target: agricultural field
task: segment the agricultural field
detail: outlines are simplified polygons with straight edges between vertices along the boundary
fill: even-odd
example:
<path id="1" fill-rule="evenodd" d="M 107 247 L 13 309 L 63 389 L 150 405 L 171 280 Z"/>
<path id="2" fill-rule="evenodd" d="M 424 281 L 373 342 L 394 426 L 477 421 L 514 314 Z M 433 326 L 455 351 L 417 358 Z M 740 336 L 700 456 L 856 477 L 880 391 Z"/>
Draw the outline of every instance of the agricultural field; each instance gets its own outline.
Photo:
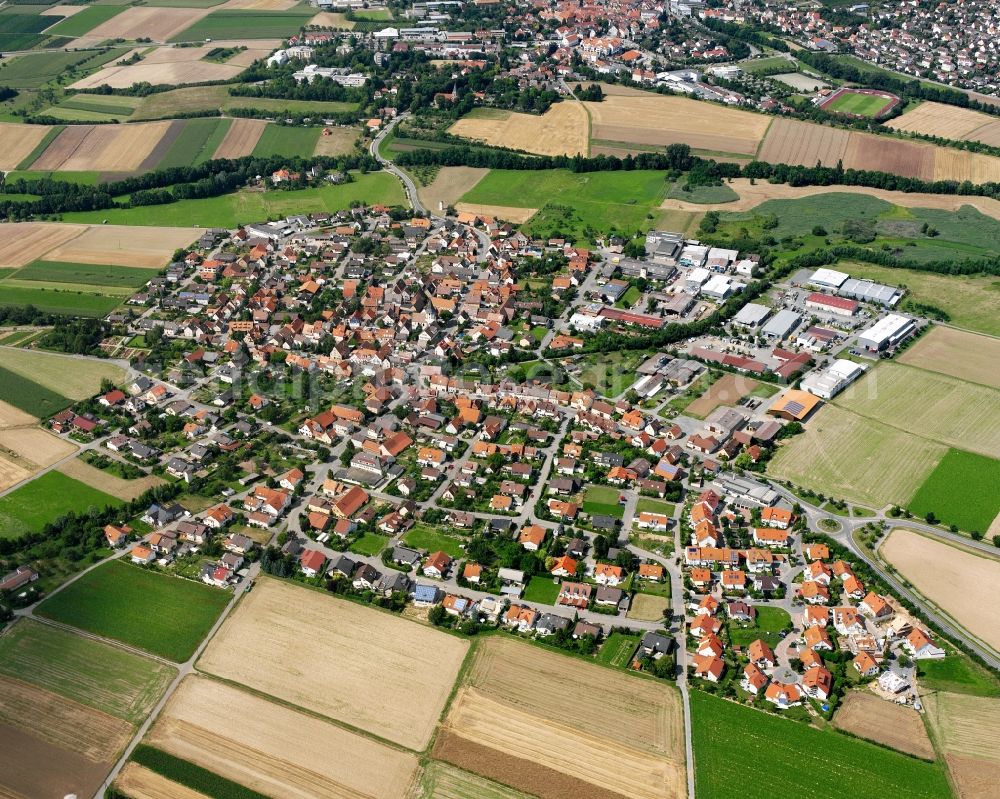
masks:
<path id="1" fill-rule="evenodd" d="M 63 131 L 29 167 L 34 170 L 44 170 L 128 172 L 151 168 L 159 160 L 157 149 L 173 123 L 169 122 L 149 122 L 126 125 L 79 125 L 66 127 Z"/>
<path id="2" fill-rule="evenodd" d="M 940 180 L 969 181 L 976 184 L 1000 181 L 1000 157 L 993 156 L 945 147 L 938 147 L 936 151 L 934 167 L 934 180 Z"/>
<path id="3" fill-rule="evenodd" d="M 946 762 L 956 784 L 960 799 L 990 799 L 996 795 L 997 779 L 1000 775 L 1000 700 L 941 692 L 936 692 L 923 697 L 929 725 L 940 748 L 944 750 Z"/>
<path id="4" fill-rule="evenodd" d="M 115 96 L 113 100 L 136 100 L 137 103 L 128 120 L 158 119 L 184 113 L 191 113 L 215 110 L 229 111 L 240 108 L 251 108 L 278 114 L 285 111 L 313 113 L 320 117 L 339 112 L 353 110 L 358 106 L 354 103 L 247 97 L 230 95 L 226 85 L 184 87 L 153 94 L 143 98 L 123 98 Z M 236 116 L 232 123 L 259 123 L 262 128 L 266 121 Z M 87 98 L 88 102 L 101 95 L 87 95 L 77 94 L 74 99 Z M 260 53 L 264 51 L 253 49 L 241 54 Z M 249 154 L 251 148 L 241 154 Z"/>
<path id="5" fill-rule="evenodd" d="M 116 559 L 90 571 L 62 590 L 43 601 L 36 611 L 41 616 L 134 646 L 177 662 L 183 662 L 191 656 L 231 598 L 229 593 L 198 583 L 135 566 Z M 129 614 L 121 612 L 124 607 L 130 608 Z"/>
<path id="6" fill-rule="evenodd" d="M 64 225 L 29 222 L 6 223 L 4 230 L 7 235 L 18 241 L 18 248 L 8 248 L 0 257 L 0 267 L 22 267 L 40 258 L 85 231 L 87 227 L 79 225 Z"/>
<path id="7" fill-rule="evenodd" d="M 177 672 L 171 667 L 113 646 L 30 619 L 21 619 L 0 638 L 0 675 L 32 683 L 38 687 L 137 725 L 147 717 Z"/>
<path id="8" fill-rule="evenodd" d="M 664 146 L 675 143 L 684 143 L 695 149 L 721 154 L 751 156 L 755 154 L 771 122 L 771 117 L 680 97 L 630 91 L 626 93 L 609 94 L 600 102 L 583 103 L 591 119 L 591 137 L 596 140 L 642 145 Z"/>
<path id="9" fill-rule="evenodd" d="M 761 384 L 757 381 L 743 376 L 728 373 L 714 382 L 710 388 L 685 408 L 684 413 L 702 420 L 718 407 L 735 405 L 744 397 L 750 394 Z"/>
<path id="10" fill-rule="evenodd" d="M 356 201 L 368 204 L 404 205 L 406 201 L 401 185 L 393 175 L 380 171 L 357 176 L 350 183 L 305 189 L 299 191 L 239 192 L 206 199 L 182 200 L 168 205 L 69 213 L 63 215 L 67 221 L 85 221 L 99 224 L 104 219 L 115 225 L 145 226 L 199 224 L 205 227 L 235 228 L 242 224 L 274 216 L 322 211 L 336 211 L 348 208 Z"/>
<path id="11" fill-rule="evenodd" d="M 996 367 L 1000 360 L 1000 339 L 975 334 L 964 331 L 938 325 L 926 334 L 914 345 L 906 350 L 898 359 L 900 363 L 951 376 L 959 379 L 1000 389 L 1000 371 Z"/>
<path id="12" fill-rule="evenodd" d="M 318 127 L 289 126 L 272 124 L 267 126 L 258 140 L 252 154 L 259 157 L 266 157 L 283 154 L 311 154 L 315 149 L 322 130 Z"/>
<path id="13" fill-rule="evenodd" d="M 138 267 L 142 269 L 158 269 L 167 265 L 174 251 L 188 246 L 199 236 L 199 231 L 192 227 L 150 227 L 142 230 L 111 224 L 98 224 L 85 230 L 78 236 L 46 252 L 46 260 L 69 262 L 73 263 Z"/>
<path id="14" fill-rule="evenodd" d="M 159 270 L 111 265 L 83 264 L 38 260 L 21 269 L 10 273 L 9 277 L 22 281 L 37 281 L 47 283 L 63 283 L 122 289 L 137 289 L 159 274 Z"/>
<path id="15" fill-rule="evenodd" d="M 115 780 L 115 786 L 126 796 L 136 799 L 205 799 L 206 795 L 168 779 L 134 761 L 128 761 Z"/>
<path id="16" fill-rule="evenodd" d="M 147 737 L 146 743 L 262 794 L 300 799 L 315 797 L 368 796 L 403 799 L 417 769 L 417 757 L 311 716 L 209 678 L 189 675 L 172 696 Z M 228 709 L 226 713 L 217 712 L 221 705 Z M 253 757 L 240 756 L 253 751 Z"/>
<path id="17" fill-rule="evenodd" d="M 763 141 L 758 154 L 759 160 L 771 163 L 783 163 L 793 165 L 806 165 L 813 166 L 818 162 L 826 166 L 835 166 L 838 161 L 845 158 L 852 133 L 846 130 L 779 117 L 774 119 Z"/>
<path id="18" fill-rule="evenodd" d="M 4 59 L 0 64 L 0 79 L 6 85 L 19 89 L 28 89 L 39 88 L 64 73 L 68 77 L 81 76 L 109 61 L 118 59 L 129 51 L 129 47 L 114 47 L 105 52 L 95 51 L 82 51 L 72 52 L 58 51 L 27 53 L 12 59 Z"/>
<path id="19" fill-rule="evenodd" d="M 905 529 L 895 529 L 880 547 L 881 556 L 889 563 L 923 595 L 973 634 L 1000 651 L 1000 634 L 993 611 L 1000 600 L 1000 560 L 959 548 Z"/>
<path id="20" fill-rule="evenodd" d="M 173 32 L 167 38 L 171 41 L 196 41 L 226 39 L 285 39 L 298 33 L 315 14 L 315 10 L 307 7 L 274 11 L 227 9 L 213 11 L 206 16 L 201 16 L 188 27 Z"/>
<path id="21" fill-rule="evenodd" d="M 896 130 L 960 141 L 978 141 L 989 146 L 1000 147 L 1000 123 L 995 116 L 972 110 L 933 102 L 925 102 L 898 117 L 884 123 L 886 127 Z"/>
<path id="22" fill-rule="evenodd" d="M 90 5 L 58 22 L 46 31 L 47 35 L 52 35 L 70 37 L 76 37 L 83 36 L 98 26 L 105 23 L 125 10 L 122 6 L 104 5 Z"/>
<path id="23" fill-rule="evenodd" d="M 0 363 L 0 402 L 29 413 L 41 416 L 49 416 L 71 405 L 73 400 L 43 386 L 6 368 Z M 0 356 L 7 355 L 9 350 L 0 350 Z M 17 482 L 27 474 L 10 482 Z"/>
<path id="24" fill-rule="evenodd" d="M 488 174 L 489 170 L 484 168 L 457 166 L 457 167 L 441 167 L 432 181 L 427 186 L 418 186 L 418 196 L 425 206 L 435 211 L 442 205 L 446 208 L 455 205 L 463 195 L 469 192 Z"/>
<path id="25" fill-rule="evenodd" d="M 16 169 L 35 149 L 46 137 L 49 130 L 48 126 L 5 123 L 0 122 L 0 170 L 8 171 Z M 7 70 L 0 70 L 0 81 L 4 78 Z"/>
<path id="26" fill-rule="evenodd" d="M 330 717 L 412 749 L 422 750 L 428 743 L 468 649 L 468 642 L 385 613 L 303 588 L 262 578 L 214 637 L 199 662 L 199 668 L 317 714 Z"/>
<path id="27" fill-rule="evenodd" d="M 837 397 L 836 404 L 859 415 L 907 430 L 919 430 L 921 436 L 959 448 L 1000 459 L 1000 390 L 967 382 L 948 376 L 894 363 L 883 363 Z"/>
<path id="28" fill-rule="evenodd" d="M 261 119 L 234 119 L 214 154 L 213 158 L 239 158 L 252 154 L 268 123 Z"/>
<path id="29" fill-rule="evenodd" d="M 618 501 L 621 491 L 613 486 L 597 485 L 592 485 L 586 489 L 582 508 L 583 512 L 590 515 L 609 515 L 621 519 L 624 512 L 624 507 Z"/>
<path id="30" fill-rule="evenodd" d="M 918 688 L 925 695 L 931 692 L 965 694 L 987 697 L 1000 697 L 1000 680 L 991 672 L 945 642 L 941 642 L 948 655 L 943 659 L 922 661 L 917 664 Z"/>
<path id="31" fill-rule="evenodd" d="M 684 796 L 683 726 L 679 695 L 673 686 L 601 667 L 511 639 L 492 637 L 478 643 L 472 664 L 435 741 L 433 757 L 545 799 L 568 796 L 657 798 Z M 601 701 L 581 701 L 580 696 L 599 696 Z"/>
<path id="32" fill-rule="evenodd" d="M 806 432 L 784 443 L 769 464 L 768 473 L 774 478 L 787 480 L 833 497 L 841 498 L 873 508 L 880 508 L 893 503 L 906 505 L 948 450 L 945 446 L 864 417 L 829 403 L 821 408 L 806 424 Z"/>
<path id="33" fill-rule="evenodd" d="M 74 42 L 74 46 L 88 46 L 107 39 L 121 39 L 129 41 L 143 37 L 156 42 L 165 42 L 207 15 L 210 10 L 197 8 L 170 8 L 146 6 L 132 6 L 90 30 L 82 37 Z"/>
<path id="34" fill-rule="evenodd" d="M 214 118 L 186 120 L 180 133 L 173 141 L 157 165 L 158 169 L 193 165 L 212 159 L 228 131 L 232 121 L 228 119 Z"/>
<path id="35" fill-rule="evenodd" d="M 6 402 L 0 401 L 0 491 L 18 484 L 32 475 L 75 452 L 76 446 L 37 426 L 35 417 Z M 58 396 L 58 403 L 53 400 L 57 396 L 13 373 L 0 369 L 0 378 L 3 384 L 0 395 L 13 396 L 33 412 L 59 405 L 69 405 L 71 400 Z"/>
<path id="36" fill-rule="evenodd" d="M 130 501 L 137 498 L 150 489 L 164 483 L 161 478 L 151 475 L 130 480 L 124 479 L 104 470 L 95 467 L 79 459 L 75 459 L 58 468 L 60 472 L 91 487 L 124 501 Z"/>
<path id="37" fill-rule="evenodd" d="M 0 498 L 0 538 L 15 538 L 24 534 L 41 531 L 45 525 L 71 512 L 79 514 L 87 512 L 91 508 L 102 509 L 109 506 L 117 506 L 121 504 L 120 500 L 55 471 L 49 471 Z"/>
<path id="38" fill-rule="evenodd" d="M 94 317 L 103 317 L 120 305 L 122 301 L 120 297 L 111 297 L 61 288 L 48 289 L 10 285 L 4 285 L 0 295 L 0 305 L 11 306 L 21 306 L 32 305 L 43 312 L 73 316 Z"/>
<path id="39" fill-rule="evenodd" d="M 866 690 L 858 690 L 849 692 L 838 708 L 833 722 L 835 727 L 849 733 L 925 760 L 934 760 L 936 755 L 920 714 L 909 706 L 902 706 L 885 700 Z"/>
<path id="40" fill-rule="evenodd" d="M 424 768 L 412 795 L 412 799 L 532 799 L 527 794 L 441 762 L 429 761 Z"/>
<path id="41" fill-rule="evenodd" d="M 900 101 L 898 97 L 890 94 L 871 90 L 842 88 L 831 95 L 818 106 L 831 112 L 857 116 L 877 118 L 886 114 Z"/>
<path id="42" fill-rule="evenodd" d="M 0 353 L 0 366 L 35 382 L 51 390 L 60 392 L 74 400 L 80 400 L 94 395 L 99 391 L 102 380 L 106 378 L 118 382 L 126 376 L 124 370 L 115 364 L 105 360 L 82 358 L 52 353 L 4 348 Z"/>
<path id="43" fill-rule="evenodd" d="M 588 116 L 583 104 L 571 101 L 563 101 L 553 105 L 542 115 L 519 113 L 496 109 L 476 109 L 468 115 L 454 123 L 449 130 L 450 134 L 496 146 L 501 146 L 542 155 L 587 155 L 589 151 L 588 138 Z"/>
<path id="44" fill-rule="evenodd" d="M 908 508 L 919 517 L 931 513 L 946 524 L 953 524 L 966 531 L 986 532 L 991 526 L 1000 513 L 1000 493 L 995 489 L 1000 483 L 1000 460 L 951 448 L 910 501 Z"/>
<path id="45" fill-rule="evenodd" d="M 699 799 L 727 796 L 732 791 L 734 775 L 738 775 L 740 796 L 746 799 L 772 799 L 776 794 L 808 796 L 812 799 L 840 799 L 846 795 L 857 799 L 880 799 L 888 795 L 905 795 L 920 799 L 942 799 L 952 795 L 942 767 L 829 730 L 822 730 L 693 690 L 691 697 L 697 792 Z"/>

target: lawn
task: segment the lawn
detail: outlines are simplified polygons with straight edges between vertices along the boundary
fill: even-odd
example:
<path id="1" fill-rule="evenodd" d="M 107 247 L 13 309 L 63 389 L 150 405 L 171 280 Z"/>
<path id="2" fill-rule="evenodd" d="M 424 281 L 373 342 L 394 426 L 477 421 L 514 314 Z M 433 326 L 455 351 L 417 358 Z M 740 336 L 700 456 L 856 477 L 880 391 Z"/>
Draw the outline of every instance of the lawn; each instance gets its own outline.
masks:
<path id="1" fill-rule="evenodd" d="M 724 184 L 717 186 L 699 186 L 689 187 L 682 179 L 670 185 L 666 198 L 701 204 L 712 204 L 732 202 L 739 199 L 739 195 L 730 187 Z"/>
<path id="2" fill-rule="evenodd" d="M 624 309 L 631 309 L 642 297 L 642 292 L 635 286 L 629 286 L 629 287 L 622 296 L 615 304 L 616 307 Z"/>
<path id="3" fill-rule="evenodd" d="M 7 402 L 28 413 L 43 418 L 50 416 L 71 405 L 73 401 L 12 371 L 0 366 L 0 400 Z"/>
<path id="4" fill-rule="evenodd" d="M 560 584 L 549 577 L 544 575 L 536 575 L 531 577 L 526 587 L 522 596 L 523 600 L 549 605 L 554 605 L 560 592 Z"/>
<path id="5" fill-rule="evenodd" d="M 119 648 L 30 619 L 23 619 L 0 638 L 0 674 L 29 682 L 75 701 L 137 724 L 146 717 L 176 674 L 173 668 Z"/>
<path id="6" fill-rule="evenodd" d="M 706 799 L 738 795 L 743 799 L 772 799 L 776 796 L 806 796 L 812 799 L 883 799 L 887 796 L 907 796 L 911 799 L 938 799 L 953 796 L 943 769 L 938 763 L 928 763 L 829 729 L 823 730 L 739 705 L 696 690 L 691 692 L 692 730 L 696 769 L 697 798 Z"/>
<path id="7" fill-rule="evenodd" d="M 202 41 L 208 39 L 232 40 L 276 38 L 285 39 L 299 32 L 309 19 L 316 14 L 315 9 L 293 10 L 282 11 L 224 10 L 214 11 L 177 35 L 172 38 L 170 42 Z"/>
<path id="8" fill-rule="evenodd" d="M 623 668 L 627 667 L 631 661 L 631 657 L 636 650 L 641 639 L 640 635 L 630 635 L 619 632 L 613 632 L 607 639 L 599 651 L 597 657 L 598 661 L 613 666 Z"/>
<path id="9" fill-rule="evenodd" d="M 82 264 L 37 260 L 19 270 L 12 276 L 19 280 L 41 281 L 58 283 L 87 284 L 98 286 L 138 288 L 159 274 L 159 270 L 123 266 Z"/>
<path id="10" fill-rule="evenodd" d="M 889 101 L 886 97 L 852 92 L 847 92 L 840 95 L 830 103 L 824 107 L 824 110 L 840 113 L 872 117 L 876 115 Z"/>
<path id="11" fill-rule="evenodd" d="M 623 351 L 588 355 L 580 364 L 581 370 L 577 378 L 586 387 L 591 387 L 607 397 L 616 397 L 628 389 L 636 380 L 635 370 L 646 356 L 643 351 Z"/>
<path id="12" fill-rule="evenodd" d="M 946 524 L 953 524 L 966 531 L 986 532 L 1000 511 L 1000 461 L 986 456 L 967 452 L 953 448 L 948 451 L 928 478 L 920 487 L 909 504 L 909 509 L 918 516 L 925 516 L 929 511 Z"/>
<path id="13" fill-rule="evenodd" d="M 729 627 L 730 640 L 735 645 L 746 646 L 758 639 L 763 639 L 773 648 L 782 639 L 778 633 L 782 630 L 790 630 L 792 625 L 790 615 L 782 609 L 777 607 L 757 606 L 757 617 L 754 623 L 747 626 L 734 622 L 730 622 Z"/>
<path id="14" fill-rule="evenodd" d="M 289 126 L 273 124 L 265 128 L 253 151 L 253 155 L 259 157 L 268 157 L 276 155 L 298 155 L 307 156 L 312 154 L 323 129 L 317 127 Z"/>
<path id="15" fill-rule="evenodd" d="M 41 615 L 66 624 L 137 647 L 177 662 L 183 662 L 191 656 L 231 598 L 229 592 L 114 560 L 92 570 L 60 592 L 43 601 L 36 611 Z"/>
<path id="16" fill-rule="evenodd" d="M 75 291 L 44 288 L 33 288 L 5 283 L 0 294 L 0 306 L 24 306 L 31 305 L 44 312 L 63 315 L 93 317 L 104 317 L 121 303 L 121 297 L 111 297 L 79 291 Z"/>
<path id="17" fill-rule="evenodd" d="M 349 208 L 354 201 L 369 204 L 406 205 L 405 195 L 398 180 L 389 173 L 380 171 L 357 176 L 351 183 L 290 191 L 240 192 L 204 199 L 183 200 L 165 205 L 63 214 L 64 221 L 100 224 L 105 219 L 111 224 L 150 226 L 179 226 L 200 225 L 204 227 L 222 227 L 231 229 L 252 221 L 322 211 L 333 212 Z"/>
<path id="18" fill-rule="evenodd" d="M 157 170 L 175 167 L 189 166 L 211 158 L 231 124 L 231 120 L 224 120 L 219 118 L 187 119 L 183 128 L 156 166 Z"/>
<path id="19" fill-rule="evenodd" d="M 0 498 L 0 538 L 13 538 L 29 532 L 38 532 L 47 524 L 71 512 L 79 514 L 87 512 L 91 508 L 116 507 L 122 505 L 122 501 L 56 471 L 49 471 L 12 492 Z"/>
<path id="20" fill-rule="evenodd" d="M 642 497 L 638 499 L 636 507 L 636 517 L 639 513 L 646 512 L 662 514 L 672 517 L 675 511 L 675 505 L 646 497 Z"/>
<path id="21" fill-rule="evenodd" d="M 588 240 L 596 233 L 616 230 L 627 234 L 650 229 L 654 222 L 646 217 L 655 211 L 664 198 L 667 188 L 663 171 L 635 171 L 572 173 L 567 170 L 493 170 L 461 198 L 462 202 L 541 209 L 524 227 L 527 234 L 544 237 L 560 234 L 578 241 Z"/>
<path id="22" fill-rule="evenodd" d="M 369 556 L 374 556 L 379 554 L 385 547 L 389 541 L 389 537 L 372 533 L 365 533 L 350 545 L 349 551 L 359 554 Z"/>
<path id="23" fill-rule="evenodd" d="M 414 548 L 425 550 L 429 552 L 443 551 L 453 558 L 458 558 L 463 555 L 462 542 L 458 539 L 426 525 L 417 523 L 406 534 L 402 540 L 408 545 Z"/>
<path id="24" fill-rule="evenodd" d="M 99 25 L 109 20 L 124 10 L 126 6 L 96 5 L 91 5 L 69 17 L 62 20 L 47 31 L 47 35 L 74 37 L 83 36 Z"/>
<path id="25" fill-rule="evenodd" d="M 592 485 L 587 488 L 584 498 L 583 511 L 590 515 L 608 515 L 618 519 L 622 518 L 625 508 L 617 502 L 621 492 L 616 487 L 601 485 Z"/>
<path id="26" fill-rule="evenodd" d="M 975 663 L 965 655 L 946 645 L 948 656 L 940 660 L 923 660 L 918 662 L 918 681 L 923 691 L 935 691 L 965 694 L 988 697 L 1000 697 L 1000 681 L 983 667 Z"/>

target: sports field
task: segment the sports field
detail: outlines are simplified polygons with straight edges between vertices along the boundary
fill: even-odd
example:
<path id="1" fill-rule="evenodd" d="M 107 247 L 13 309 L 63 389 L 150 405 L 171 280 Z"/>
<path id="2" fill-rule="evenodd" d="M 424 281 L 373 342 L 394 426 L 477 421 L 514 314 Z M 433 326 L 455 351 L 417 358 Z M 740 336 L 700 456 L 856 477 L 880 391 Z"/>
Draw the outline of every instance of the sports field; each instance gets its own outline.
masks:
<path id="1" fill-rule="evenodd" d="M 85 513 L 91 508 L 102 509 L 109 506 L 118 506 L 122 504 L 120 500 L 55 471 L 50 471 L 0 498 L 0 538 L 14 538 L 27 533 L 40 532 L 45 525 L 71 512 L 79 514 Z"/>
<path id="2" fill-rule="evenodd" d="M 128 644 L 181 663 L 191 656 L 230 599 L 230 593 L 198 583 L 113 560 L 92 570 L 61 591 L 43 601 L 36 611 L 39 615 Z"/>
<path id="3" fill-rule="evenodd" d="M 208 199 L 183 200 L 167 205 L 64 214 L 67 221 L 85 221 L 99 224 L 103 218 L 117 225 L 149 226 L 198 224 L 208 227 L 234 228 L 253 221 L 267 218 L 322 211 L 337 211 L 349 208 L 354 201 L 368 204 L 405 205 L 406 201 L 401 185 L 395 177 L 385 172 L 374 172 L 357 176 L 354 181 L 346 184 L 294 191 L 238 192 Z"/>
<path id="4" fill-rule="evenodd" d="M 881 799 L 888 795 L 904 795 L 921 799 L 943 799 L 952 795 L 943 768 L 830 730 L 821 730 L 697 691 L 691 691 L 691 704 L 698 799 L 712 799 L 733 794 L 735 778 L 739 783 L 738 795 L 746 799 L 773 799 L 775 795 L 807 796 L 811 799 Z"/>
<path id="5" fill-rule="evenodd" d="M 770 475 L 834 497 L 846 499 L 869 507 L 880 508 L 893 503 L 906 505 L 947 451 L 946 446 L 864 417 L 828 403 L 818 411 L 806 425 L 806 432 L 783 443 L 767 468 Z"/>
<path id="6" fill-rule="evenodd" d="M 832 96 L 819 105 L 822 109 L 833 112 L 868 117 L 875 117 L 884 114 L 895 103 L 899 101 L 896 97 L 887 93 L 883 94 L 864 90 L 840 89 Z"/>

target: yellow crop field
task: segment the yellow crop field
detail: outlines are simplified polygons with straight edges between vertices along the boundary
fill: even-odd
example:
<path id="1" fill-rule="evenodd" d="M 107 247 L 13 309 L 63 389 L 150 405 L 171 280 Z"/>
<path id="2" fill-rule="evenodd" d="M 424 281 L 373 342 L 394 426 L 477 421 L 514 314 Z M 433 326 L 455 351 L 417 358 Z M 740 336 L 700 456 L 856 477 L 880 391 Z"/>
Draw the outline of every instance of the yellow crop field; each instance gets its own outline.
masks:
<path id="1" fill-rule="evenodd" d="M 568 100 L 552 105 L 543 115 L 536 115 L 486 109 L 479 109 L 454 123 L 449 130 L 451 134 L 497 146 L 501 146 L 542 155 L 588 155 L 588 122 L 587 113 L 582 104 Z"/>
<path id="2" fill-rule="evenodd" d="M 134 799 L 207 799 L 206 795 L 188 788 L 178 783 L 172 781 L 134 762 L 128 762 L 119 774 L 115 781 L 115 786 L 125 795 Z"/>
<path id="3" fill-rule="evenodd" d="M 1000 147 L 1000 120 L 991 115 L 968 109 L 932 102 L 924 102 L 915 108 L 883 124 L 895 130 L 955 140 L 979 141 L 990 146 Z"/>
<path id="4" fill-rule="evenodd" d="M 1000 390 L 1000 369 L 996 368 L 1000 361 L 1000 339 L 946 327 L 939 325 L 926 334 L 913 346 L 907 349 L 898 359 L 899 363 L 918 367 L 972 382 L 987 385 Z"/>
<path id="5" fill-rule="evenodd" d="M 0 123 L 0 170 L 13 170 L 18 168 L 19 164 L 31 154 L 34 149 L 45 137 L 49 130 L 49 126 L 6 123 Z"/>
<path id="6" fill-rule="evenodd" d="M 68 125 L 31 166 L 36 170 L 89 171 L 133 171 L 138 169 L 152 152 L 163 137 L 172 123 L 168 121 L 119 125 Z M 151 9 L 158 11 L 171 9 Z"/>
<path id="7" fill-rule="evenodd" d="M 950 180 L 963 181 L 967 180 L 977 184 L 1000 181 L 1000 158 L 992 156 L 944 147 L 938 147 L 934 165 L 934 180 Z"/>
<path id="8" fill-rule="evenodd" d="M 835 166 L 838 161 L 845 158 L 851 135 L 850 131 L 778 117 L 774 120 L 767 133 L 759 152 L 759 160 L 771 163 L 782 163 L 792 165 L 815 166 L 817 162 L 825 166 Z"/>
<path id="9" fill-rule="evenodd" d="M 167 265 L 174 251 L 188 246 L 199 237 L 198 228 L 109 225 L 96 225 L 88 228 L 78 236 L 46 252 L 46 260 L 85 264 L 105 264 L 146 268 L 158 268 Z"/>
<path id="10" fill-rule="evenodd" d="M 55 224 L 31 222 L 5 223 L 3 230 L 9 240 L 18 242 L 16 247 L 4 247 L 0 253 L 0 267 L 20 267 L 40 258 L 51 251 L 82 233 L 88 228 L 84 225 L 68 224 Z"/>

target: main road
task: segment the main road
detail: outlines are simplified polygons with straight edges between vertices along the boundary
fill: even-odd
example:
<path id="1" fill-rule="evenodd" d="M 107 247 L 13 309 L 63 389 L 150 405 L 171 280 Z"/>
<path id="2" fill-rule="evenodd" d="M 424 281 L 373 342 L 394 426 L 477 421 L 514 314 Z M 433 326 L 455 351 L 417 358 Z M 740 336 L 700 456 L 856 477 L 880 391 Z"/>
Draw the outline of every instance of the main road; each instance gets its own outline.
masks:
<path id="1" fill-rule="evenodd" d="M 382 166 L 388 172 L 394 175 L 402 182 L 409 201 L 415 212 L 419 214 L 429 213 L 419 198 L 416 185 L 408 175 L 393 164 L 393 162 L 383 157 L 379 151 L 380 144 L 391 132 L 400 121 L 409 116 L 409 111 L 392 119 L 374 138 L 369 146 L 370 153 Z M 432 213 L 432 218 L 437 218 Z"/>

